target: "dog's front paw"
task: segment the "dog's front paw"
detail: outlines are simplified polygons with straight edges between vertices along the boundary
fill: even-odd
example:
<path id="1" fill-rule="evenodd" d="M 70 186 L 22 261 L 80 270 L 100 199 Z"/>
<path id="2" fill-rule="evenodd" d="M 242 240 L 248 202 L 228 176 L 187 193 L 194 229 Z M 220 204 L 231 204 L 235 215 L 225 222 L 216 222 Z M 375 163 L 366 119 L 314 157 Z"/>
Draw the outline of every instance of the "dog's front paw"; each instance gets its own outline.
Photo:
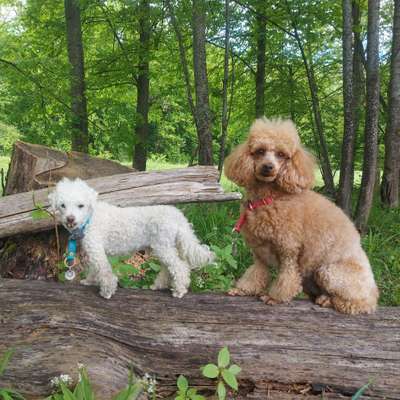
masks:
<path id="1" fill-rule="evenodd" d="M 177 290 L 176 289 L 172 291 L 172 296 L 176 298 L 181 298 L 187 293 L 187 289 Z"/>
<path id="2" fill-rule="evenodd" d="M 266 294 L 259 297 L 261 301 L 268 305 L 275 305 L 280 303 L 281 302 L 273 298 L 267 294 Z"/>
<path id="3" fill-rule="evenodd" d="M 100 286 L 100 294 L 103 298 L 108 299 L 110 299 L 115 292 L 116 292 L 118 284 L 118 279 L 114 276 L 109 280 L 105 282 L 103 281 Z"/>
<path id="4" fill-rule="evenodd" d="M 86 278 L 86 279 L 81 280 L 80 283 L 81 285 L 90 286 L 96 285 L 97 282 L 95 280 Z"/>
<path id="5" fill-rule="evenodd" d="M 229 295 L 232 296 L 248 296 L 251 294 L 246 291 L 242 289 L 235 287 L 236 288 L 231 288 L 228 292 Z"/>

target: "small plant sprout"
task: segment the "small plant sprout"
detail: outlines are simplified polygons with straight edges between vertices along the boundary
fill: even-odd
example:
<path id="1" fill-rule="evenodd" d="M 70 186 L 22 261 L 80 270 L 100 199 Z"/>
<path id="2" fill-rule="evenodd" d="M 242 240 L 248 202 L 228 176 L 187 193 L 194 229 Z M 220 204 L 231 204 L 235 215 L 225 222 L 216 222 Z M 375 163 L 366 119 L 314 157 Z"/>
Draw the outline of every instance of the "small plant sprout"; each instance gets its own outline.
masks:
<path id="1" fill-rule="evenodd" d="M 63 384 L 67 386 L 71 385 L 72 383 L 72 379 L 70 375 L 66 374 L 62 374 L 59 376 L 57 376 L 50 379 L 50 383 L 53 388 L 57 389 Z"/>
<path id="2" fill-rule="evenodd" d="M 230 354 L 228 348 L 224 347 L 225 348 L 221 349 L 218 355 L 218 365 L 212 364 L 213 363 L 208 364 L 202 368 L 202 373 L 205 377 L 218 380 L 216 393 L 219 400 L 225 400 L 227 391 L 226 388 L 226 384 L 231 388 L 236 391 L 238 390 L 238 384 L 236 376 L 241 370 L 239 366 L 235 364 L 229 366 L 230 362 Z"/>
<path id="3" fill-rule="evenodd" d="M 188 381 L 184 375 L 180 375 L 177 380 L 177 385 L 178 389 L 177 394 L 175 398 L 175 400 L 205 400 L 205 397 L 201 395 L 197 394 L 197 390 L 194 388 L 190 388 L 189 385 Z"/>

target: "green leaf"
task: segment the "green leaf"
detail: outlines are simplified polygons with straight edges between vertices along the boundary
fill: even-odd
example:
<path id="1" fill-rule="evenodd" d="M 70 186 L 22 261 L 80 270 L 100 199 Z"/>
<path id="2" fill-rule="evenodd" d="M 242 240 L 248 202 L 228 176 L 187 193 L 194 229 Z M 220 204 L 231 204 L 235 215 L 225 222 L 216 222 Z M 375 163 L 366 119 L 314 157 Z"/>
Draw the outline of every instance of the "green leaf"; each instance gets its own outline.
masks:
<path id="1" fill-rule="evenodd" d="M 38 209 L 31 211 L 31 217 L 33 220 L 37 220 L 42 219 L 49 218 L 49 214 L 45 211 L 43 210 Z"/>
<path id="2" fill-rule="evenodd" d="M 193 400 L 205 400 L 207 399 L 203 396 L 198 394 L 196 394 L 190 399 Z"/>
<path id="3" fill-rule="evenodd" d="M 76 398 L 74 395 L 66 385 L 61 381 L 60 384 L 60 388 L 61 388 L 64 399 L 65 400 L 76 400 Z"/>
<path id="4" fill-rule="evenodd" d="M 229 365 L 230 359 L 230 355 L 229 351 L 227 347 L 225 347 L 221 349 L 218 355 L 218 367 L 221 368 L 225 368 Z"/>
<path id="5" fill-rule="evenodd" d="M 368 383 L 364 385 L 352 396 L 352 400 L 358 400 L 363 394 L 371 384 L 372 382 L 373 381 L 369 381 Z"/>
<path id="6" fill-rule="evenodd" d="M 203 368 L 202 372 L 205 377 L 212 378 L 216 378 L 219 374 L 219 370 L 217 366 L 213 364 L 208 364 Z"/>
<path id="7" fill-rule="evenodd" d="M 234 375 L 236 375 L 241 372 L 241 368 L 238 365 L 234 364 L 230 366 L 228 370 Z"/>
<path id="8" fill-rule="evenodd" d="M 2 398 L 4 400 L 12 400 L 12 398 L 9 394 L 7 390 L 3 389 L 1 389 L 0 392 L 0 398 Z"/>
<path id="9" fill-rule="evenodd" d="M 238 390 L 238 384 L 235 375 L 232 374 L 229 370 L 225 369 L 222 372 L 222 376 L 224 380 L 232 389 L 237 390 Z"/>
<path id="10" fill-rule="evenodd" d="M 185 376 L 184 375 L 180 375 L 177 380 L 177 386 L 180 391 L 185 392 L 188 388 L 188 382 Z"/>
<path id="11" fill-rule="evenodd" d="M 226 389 L 224 383 L 221 381 L 220 381 L 217 386 L 217 391 L 218 399 L 221 400 L 225 400 L 226 396 Z"/>
<path id="12" fill-rule="evenodd" d="M 14 352 L 14 349 L 10 348 L 12 349 L 7 350 L 0 360 L 0 376 L 3 374 Z"/>
<path id="13" fill-rule="evenodd" d="M 148 263 L 148 264 L 151 269 L 156 272 L 159 272 L 161 268 L 158 264 L 151 262 Z"/>
<path id="14" fill-rule="evenodd" d="M 176 399 L 174 400 L 186 400 L 186 398 L 185 394 L 180 394 L 174 398 Z"/>

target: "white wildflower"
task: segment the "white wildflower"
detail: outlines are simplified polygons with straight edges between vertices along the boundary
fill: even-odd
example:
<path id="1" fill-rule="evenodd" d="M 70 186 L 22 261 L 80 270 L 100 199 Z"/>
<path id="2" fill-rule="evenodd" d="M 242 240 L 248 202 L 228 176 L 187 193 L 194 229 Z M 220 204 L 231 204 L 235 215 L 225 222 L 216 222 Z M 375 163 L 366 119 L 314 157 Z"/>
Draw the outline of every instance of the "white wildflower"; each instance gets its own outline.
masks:
<path id="1" fill-rule="evenodd" d="M 63 383 L 68 386 L 69 385 L 72 383 L 72 378 L 67 374 L 62 374 L 58 377 L 54 377 L 50 380 L 51 386 L 55 387 L 59 387 L 61 383 Z"/>
<path id="2" fill-rule="evenodd" d="M 141 380 L 142 385 L 144 386 L 144 390 L 149 394 L 153 394 L 155 393 L 157 381 L 156 381 L 155 377 L 154 377 L 147 373 L 145 373 Z"/>

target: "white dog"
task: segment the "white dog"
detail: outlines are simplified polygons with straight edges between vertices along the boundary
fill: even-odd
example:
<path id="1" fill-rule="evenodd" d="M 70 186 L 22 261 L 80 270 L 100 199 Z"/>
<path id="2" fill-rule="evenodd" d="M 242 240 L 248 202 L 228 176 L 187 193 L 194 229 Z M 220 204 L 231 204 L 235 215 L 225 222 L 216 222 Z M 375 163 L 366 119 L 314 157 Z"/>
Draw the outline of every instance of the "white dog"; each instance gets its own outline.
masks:
<path id="1" fill-rule="evenodd" d="M 62 223 L 71 233 L 79 231 L 81 238 L 81 245 L 87 257 L 89 268 L 87 276 L 81 283 L 87 285 L 100 285 L 100 296 L 108 299 L 115 293 L 117 286 L 117 277 L 113 274 L 111 266 L 107 258 L 108 255 L 129 255 L 136 251 L 149 248 L 151 252 L 160 262 L 162 266 L 153 286 L 153 290 L 171 287 L 173 296 L 180 298 L 187 292 L 190 282 L 190 270 L 201 267 L 213 261 L 214 255 L 207 246 L 200 244 L 185 216 L 177 208 L 170 206 L 154 206 L 121 208 L 97 200 L 97 192 L 80 179 L 70 180 L 65 178 L 56 185 L 55 191 L 49 194 L 49 200 L 53 211 L 57 212 Z"/>

